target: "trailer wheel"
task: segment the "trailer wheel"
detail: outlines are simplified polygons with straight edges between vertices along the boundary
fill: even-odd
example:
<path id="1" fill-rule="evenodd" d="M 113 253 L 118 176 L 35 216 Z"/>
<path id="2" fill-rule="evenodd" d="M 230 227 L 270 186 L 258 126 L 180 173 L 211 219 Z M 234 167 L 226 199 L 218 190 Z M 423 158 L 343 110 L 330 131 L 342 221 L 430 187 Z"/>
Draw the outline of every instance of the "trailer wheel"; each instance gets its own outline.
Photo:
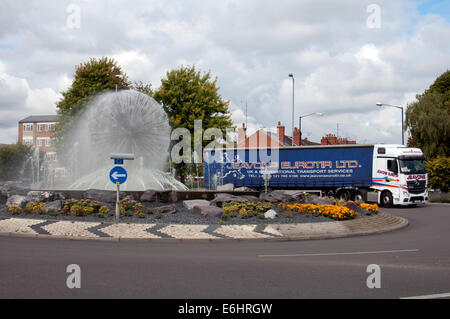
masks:
<path id="1" fill-rule="evenodd" d="M 355 191 L 353 192 L 351 197 L 353 201 L 363 201 L 364 199 L 364 198 L 363 194 L 359 191 Z"/>
<path id="2" fill-rule="evenodd" d="M 344 201 L 348 201 L 350 199 L 350 195 L 349 191 L 345 190 L 343 190 L 338 193 L 338 199 Z"/>
<path id="3" fill-rule="evenodd" d="M 393 201 L 392 194 L 388 191 L 384 191 L 381 196 L 381 202 L 382 206 L 387 208 L 392 207 L 393 203 Z"/>

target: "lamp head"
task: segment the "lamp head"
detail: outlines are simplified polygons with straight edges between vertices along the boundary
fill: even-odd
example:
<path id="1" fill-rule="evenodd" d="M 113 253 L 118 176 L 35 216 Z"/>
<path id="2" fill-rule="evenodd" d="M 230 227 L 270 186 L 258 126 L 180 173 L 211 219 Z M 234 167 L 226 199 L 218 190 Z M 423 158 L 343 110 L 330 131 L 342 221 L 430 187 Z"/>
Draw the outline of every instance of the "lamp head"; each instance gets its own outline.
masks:
<path id="1" fill-rule="evenodd" d="M 292 77 L 293 77 L 293 74 L 291 73 L 287 76 Z"/>
<path id="2" fill-rule="evenodd" d="M 383 107 L 383 104 L 379 102 L 377 103 L 376 104 L 376 105 L 381 107 L 382 105 Z"/>

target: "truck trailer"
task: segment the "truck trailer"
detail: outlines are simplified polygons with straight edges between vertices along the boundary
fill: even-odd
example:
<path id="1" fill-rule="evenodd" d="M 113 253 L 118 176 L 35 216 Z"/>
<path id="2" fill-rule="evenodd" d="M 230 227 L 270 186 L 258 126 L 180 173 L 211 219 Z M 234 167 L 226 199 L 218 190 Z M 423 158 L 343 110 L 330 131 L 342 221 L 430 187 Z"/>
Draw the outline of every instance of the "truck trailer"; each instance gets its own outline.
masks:
<path id="1" fill-rule="evenodd" d="M 336 197 L 342 200 L 358 200 L 377 203 L 383 206 L 388 207 L 395 205 L 411 205 L 428 202 L 428 179 L 424 163 L 425 158 L 421 149 L 389 144 L 353 144 L 351 145 L 330 145 L 272 148 L 238 148 L 224 149 L 216 148 L 204 150 L 204 185 L 208 188 L 214 188 L 219 185 L 233 184 L 235 188 L 244 187 L 263 189 L 267 186 L 271 189 L 319 190 L 325 194 Z"/>

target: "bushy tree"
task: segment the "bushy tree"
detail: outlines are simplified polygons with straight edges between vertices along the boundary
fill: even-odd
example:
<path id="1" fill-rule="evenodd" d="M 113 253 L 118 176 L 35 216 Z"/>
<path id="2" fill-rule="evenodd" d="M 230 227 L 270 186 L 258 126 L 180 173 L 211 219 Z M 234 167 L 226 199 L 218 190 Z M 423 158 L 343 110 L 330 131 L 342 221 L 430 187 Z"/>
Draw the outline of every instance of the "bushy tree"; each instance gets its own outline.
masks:
<path id="1" fill-rule="evenodd" d="M 192 150 L 194 141 L 194 120 L 202 120 L 202 135 L 207 128 L 216 128 L 221 130 L 225 137 L 226 129 L 232 127 L 231 114 L 229 110 L 229 101 L 224 100 L 219 93 L 219 88 L 217 85 L 217 78 L 212 79 L 210 72 L 202 73 L 196 70 L 194 66 L 182 66 L 177 69 L 166 72 L 166 77 L 161 80 L 161 86 L 153 93 L 153 97 L 161 104 L 168 115 L 170 124 L 173 130 L 180 127 L 188 129 L 191 132 Z M 183 182 L 186 175 L 187 167 L 185 162 L 174 165 Z M 203 147 L 212 141 L 202 141 Z"/>
<path id="2" fill-rule="evenodd" d="M 437 158 L 426 162 L 426 168 L 429 175 L 429 188 L 439 189 L 444 192 L 447 192 L 450 188 L 450 158 Z"/>
<path id="3" fill-rule="evenodd" d="M 59 149 L 64 145 L 64 134 L 71 126 L 76 119 L 81 114 L 87 103 L 97 94 L 109 90 L 121 89 L 129 89 L 131 85 L 128 81 L 126 74 L 122 70 L 120 66 L 112 59 L 104 57 L 100 59 L 91 58 L 88 62 L 82 63 L 76 67 L 74 79 L 70 88 L 66 91 L 62 93 L 62 98 L 57 104 L 58 119 L 55 131 L 56 144 Z"/>
<path id="4" fill-rule="evenodd" d="M 32 152 L 32 147 L 18 143 L 11 145 L 7 145 L 0 148 L 0 180 L 4 181 L 13 180 L 19 180 L 25 168 L 25 163 L 27 159 L 31 156 Z"/>
<path id="5" fill-rule="evenodd" d="M 416 96 L 417 101 L 408 105 L 406 112 L 406 127 L 410 132 L 411 136 L 408 141 L 408 146 L 412 146 L 421 148 L 427 158 L 432 159 L 438 157 L 450 157 L 450 71 L 447 71 L 440 76 L 436 80 L 424 93 Z"/>

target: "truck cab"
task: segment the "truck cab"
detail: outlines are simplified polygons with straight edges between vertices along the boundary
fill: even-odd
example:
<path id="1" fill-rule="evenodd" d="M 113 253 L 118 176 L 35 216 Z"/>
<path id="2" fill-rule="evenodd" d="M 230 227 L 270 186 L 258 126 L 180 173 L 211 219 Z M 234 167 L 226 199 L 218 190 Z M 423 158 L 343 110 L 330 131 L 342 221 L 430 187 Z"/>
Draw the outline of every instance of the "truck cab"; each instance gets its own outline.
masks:
<path id="1" fill-rule="evenodd" d="M 428 177 L 425 168 L 425 158 L 421 150 L 417 148 L 406 147 L 401 145 L 375 144 L 374 148 L 372 188 L 375 191 L 368 194 L 368 198 L 376 199 L 378 203 L 386 207 L 394 205 L 414 205 L 420 203 L 426 203 L 428 200 Z"/>

